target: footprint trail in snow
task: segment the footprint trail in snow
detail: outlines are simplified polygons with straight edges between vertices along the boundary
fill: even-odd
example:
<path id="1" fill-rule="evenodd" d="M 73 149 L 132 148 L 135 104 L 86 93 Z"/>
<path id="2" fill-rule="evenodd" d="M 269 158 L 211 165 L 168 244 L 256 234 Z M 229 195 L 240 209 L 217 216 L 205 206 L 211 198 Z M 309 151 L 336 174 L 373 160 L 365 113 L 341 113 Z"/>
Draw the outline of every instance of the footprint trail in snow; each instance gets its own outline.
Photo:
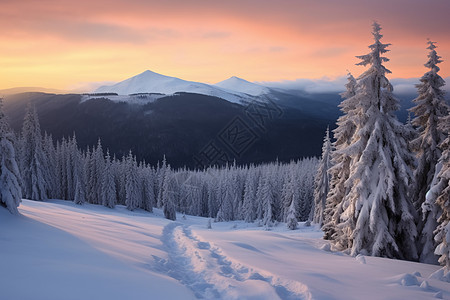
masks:
<path id="1" fill-rule="evenodd" d="M 290 280 L 285 280 L 265 271 L 259 271 L 241 264 L 224 255 L 222 250 L 205 241 L 201 241 L 198 237 L 194 236 L 191 230 L 183 224 L 174 222 L 169 224 L 164 227 L 161 239 L 168 254 L 168 260 L 155 257 L 155 268 L 159 271 L 167 274 L 191 289 L 198 299 L 280 299 L 284 300 L 297 299 L 311 299 L 311 295 L 304 284 Z"/>

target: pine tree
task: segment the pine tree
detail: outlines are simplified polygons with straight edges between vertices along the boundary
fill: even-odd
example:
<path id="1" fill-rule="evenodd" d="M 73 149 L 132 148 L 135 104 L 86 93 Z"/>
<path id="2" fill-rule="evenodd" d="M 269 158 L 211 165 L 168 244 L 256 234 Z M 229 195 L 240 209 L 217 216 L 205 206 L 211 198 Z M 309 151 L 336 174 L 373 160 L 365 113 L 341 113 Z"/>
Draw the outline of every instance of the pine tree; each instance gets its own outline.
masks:
<path id="1" fill-rule="evenodd" d="M 102 183 L 102 204 L 107 207 L 112 208 L 116 207 L 115 206 L 116 200 L 116 187 L 114 179 L 114 176 L 112 168 L 112 164 L 109 152 L 109 150 L 107 150 L 106 158 Z"/>
<path id="2" fill-rule="evenodd" d="M 18 165 L 16 160 L 16 156 L 14 146 L 14 136 L 6 120 L 6 118 L 3 112 L 3 103 L 1 98 L 0 100 L 0 206 L 6 207 L 12 214 L 18 214 L 18 207 L 20 204 L 22 196 L 21 187 L 21 178 Z"/>
<path id="3" fill-rule="evenodd" d="M 356 128 L 355 135 L 350 146 L 345 149 L 346 154 L 352 157 L 349 180 L 345 183 L 350 189 L 343 200 L 345 210 L 340 217 L 344 234 L 348 234 L 351 245 L 351 254 L 365 253 L 374 256 L 394 257 L 404 259 L 417 259 L 417 251 L 415 245 L 417 234 L 414 208 L 408 196 L 408 189 L 412 181 L 412 174 L 410 167 L 415 160 L 407 150 L 407 145 L 403 135 L 405 131 L 404 126 L 396 119 L 394 112 L 398 107 L 398 101 L 392 95 L 393 88 L 384 74 L 391 73 L 382 64 L 389 60 L 381 55 L 387 52 L 388 44 L 381 44 L 381 26 L 375 22 L 373 26 L 373 34 L 375 43 L 368 47 L 372 50 L 369 54 L 357 57 L 362 60 L 358 65 L 370 65 L 369 69 L 358 78 L 358 85 L 356 94 L 352 98 L 357 101 L 363 113 Z"/>
<path id="4" fill-rule="evenodd" d="M 153 207 L 156 205 L 154 187 L 153 173 L 151 168 L 149 167 L 144 167 L 141 172 L 143 190 L 142 188 L 143 196 L 142 195 L 143 200 L 143 208 L 148 211 L 151 212 L 153 211 Z"/>
<path id="5" fill-rule="evenodd" d="M 139 208 L 139 201 L 140 197 L 138 187 L 137 168 L 135 159 L 130 150 L 127 160 L 126 178 L 126 182 L 125 186 L 126 196 L 125 203 L 128 210 L 133 210 Z"/>
<path id="6" fill-rule="evenodd" d="M 66 150 L 66 163 L 67 195 L 67 199 L 73 200 L 75 196 L 75 190 L 77 181 L 76 174 L 76 167 L 78 158 L 78 150 L 76 136 L 74 133 L 72 139 L 67 139 Z"/>
<path id="7" fill-rule="evenodd" d="M 80 175 L 77 175 L 77 179 L 75 189 L 74 203 L 80 205 L 84 204 L 86 202 L 86 198 L 85 185 L 84 176 Z"/>
<path id="8" fill-rule="evenodd" d="M 25 117 L 22 131 L 21 156 L 20 160 L 21 172 L 23 180 L 23 193 L 25 198 L 36 200 L 46 200 L 48 197 L 48 169 L 42 144 L 42 137 L 36 108 L 29 105 Z"/>
<path id="9" fill-rule="evenodd" d="M 338 118 L 337 124 L 337 128 L 333 131 L 335 140 L 333 144 L 334 151 L 331 152 L 332 166 L 329 170 L 330 178 L 330 188 L 327 197 L 323 220 L 324 224 L 322 228 L 325 239 L 333 239 L 335 243 L 339 244 L 338 248 L 349 248 L 349 240 L 346 235 L 342 232 L 339 226 L 340 220 L 340 216 L 345 208 L 342 206 L 344 197 L 348 192 L 349 187 L 344 184 L 349 177 L 351 157 L 345 150 L 351 143 L 356 129 L 356 124 L 359 124 L 359 112 L 357 99 L 354 98 L 357 84 L 356 80 L 349 72 L 348 77 L 348 82 L 346 85 L 346 91 L 340 95 L 344 99 L 340 106 L 343 115 Z"/>
<path id="10" fill-rule="evenodd" d="M 264 176 L 261 174 L 260 174 L 258 182 L 257 190 L 256 195 L 256 219 L 261 221 L 263 219 L 264 213 L 263 201 L 264 185 Z"/>
<path id="11" fill-rule="evenodd" d="M 329 134 L 329 129 L 327 128 L 322 149 L 322 155 L 318 170 L 315 179 L 314 202 L 314 213 L 313 222 L 319 224 L 321 227 L 323 224 L 323 216 L 325 208 L 326 200 L 329 190 L 329 175 L 328 171 L 331 167 L 331 154 L 332 148 L 330 139 Z"/>
<path id="12" fill-rule="evenodd" d="M 294 230 L 297 229 L 298 223 L 298 221 L 296 217 L 296 213 L 295 206 L 296 208 L 295 202 L 295 198 L 293 197 L 288 211 L 287 218 L 286 224 L 287 222 L 287 226 L 290 230 Z"/>
<path id="13" fill-rule="evenodd" d="M 294 166 L 295 165 L 291 164 L 284 177 L 284 181 L 281 194 L 281 201 L 283 205 L 283 215 L 282 219 L 284 222 L 288 222 L 287 218 L 288 218 L 291 203 L 293 198 L 297 198 L 300 196 L 294 194 L 299 194 L 298 190 L 299 190 L 300 187 L 296 185 L 296 178 L 294 178 L 298 175 L 295 173 Z"/>
<path id="14" fill-rule="evenodd" d="M 58 198 L 58 190 L 57 167 L 57 161 L 56 156 L 57 158 L 56 150 L 54 146 L 52 135 L 48 135 L 45 131 L 43 142 L 43 147 L 45 158 L 48 168 L 47 172 L 48 176 L 48 196 L 51 198 Z"/>
<path id="15" fill-rule="evenodd" d="M 313 159 L 306 159 L 302 162 L 297 165 L 297 178 L 302 180 L 297 180 L 296 186 L 298 186 L 299 194 L 299 201 L 297 216 L 299 221 L 312 221 L 312 216 L 311 212 L 314 204 L 314 176 L 317 172 L 318 161 L 316 157 Z"/>
<path id="16" fill-rule="evenodd" d="M 162 202 L 163 210 L 165 218 L 171 220 L 175 221 L 176 219 L 175 201 L 174 196 L 174 192 L 171 188 L 171 173 L 170 166 L 168 166 L 164 173 L 165 175 L 162 181 L 163 186 L 162 187 Z"/>
<path id="17" fill-rule="evenodd" d="M 76 159 L 75 167 L 74 171 L 75 187 L 74 199 L 74 203 L 81 205 L 87 201 L 86 196 L 86 187 L 87 189 L 86 180 L 87 177 L 86 172 L 86 167 L 87 165 L 86 160 L 87 160 L 84 156 L 80 151 L 76 150 L 74 156 Z"/>
<path id="18" fill-rule="evenodd" d="M 247 177 L 246 182 L 245 180 L 244 197 L 243 208 L 244 220 L 249 223 L 254 221 L 256 219 L 255 200 L 256 196 L 255 183 L 254 174 L 252 171 Z"/>
<path id="19" fill-rule="evenodd" d="M 439 256 L 439 263 L 445 267 L 446 267 L 447 271 L 450 270 L 450 190 L 450 116 L 448 113 L 447 116 L 442 118 L 439 127 L 445 135 L 446 137 L 439 146 L 442 152 L 441 156 L 436 167 L 435 175 L 431 185 L 430 191 L 426 195 L 426 202 L 423 203 L 422 208 L 424 212 L 424 215 L 430 215 L 437 219 L 438 225 L 434 232 L 434 238 L 436 247 L 434 253 Z"/>
<path id="20" fill-rule="evenodd" d="M 217 221 L 230 221 L 234 219 L 233 200 L 234 195 L 233 190 L 234 185 L 232 180 L 232 176 L 229 167 L 227 166 L 222 174 L 221 178 L 220 178 L 217 198 L 219 199 L 219 209 L 217 215 Z"/>
<path id="21" fill-rule="evenodd" d="M 265 178 L 262 190 L 263 198 L 261 199 L 263 203 L 264 212 L 263 219 L 263 224 L 268 230 L 268 228 L 273 226 L 273 222 L 275 221 L 274 214 L 274 208 L 273 210 L 275 198 L 273 186 L 269 174 L 265 174 Z"/>
<path id="22" fill-rule="evenodd" d="M 68 199 L 66 196 L 67 192 L 66 169 L 66 165 L 67 161 L 66 156 L 66 143 L 64 137 L 61 141 L 57 141 L 56 152 L 56 176 L 57 184 L 56 182 L 57 187 L 56 198 L 61 199 Z"/>
<path id="23" fill-rule="evenodd" d="M 100 138 L 96 147 L 93 151 L 88 162 L 88 183 L 87 181 L 88 187 L 88 193 L 87 197 L 89 202 L 95 204 L 102 204 L 102 184 L 104 172 L 105 165 L 105 161 L 102 147 Z"/>
<path id="24" fill-rule="evenodd" d="M 411 123 L 418 128 L 419 136 L 411 142 L 412 145 L 417 154 L 418 161 L 418 165 L 415 171 L 415 180 L 411 195 L 413 196 L 415 206 L 420 212 L 420 208 L 424 202 L 426 193 L 430 188 L 431 182 L 435 173 L 435 167 L 441 155 L 441 152 L 438 146 L 444 140 L 444 136 L 442 132 L 438 127 L 438 120 L 448 114 L 448 105 L 445 103 L 443 86 L 445 85 L 445 81 L 438 75 L 439 67 L 436 65 L 442 62 L 441 57 L 437 55 L 435 43 L 429 40 L 429 51 L 428 60 L 425 66 L 430 69 L 420 80 L 421 83 L 417 85 L 419 96 L 412 101 L 416 104 L 411 110 L 416 116 Z M 422 250 L 420 254 L 420 261 L 427 263 L 437 263 L 437 258 L 434 254 L 435 244 L 433 240 L 433 232 L 437 226 L 436 218 L 431 214 L 426 213 L 421 216 L 420 229 L 421 233 L 420 244 Z"/>
<path id="25" fill-rule="evenodd" d="M 160 208 L 163 206 L 163 201 L 162 201 L 164 190 L 164 180 L 166 177 L 167 168 L 167 164 L 165 155 L 164 155 L 162 164 L 161 168 L 158 168 L 157 173 L 157 207 Z"/>

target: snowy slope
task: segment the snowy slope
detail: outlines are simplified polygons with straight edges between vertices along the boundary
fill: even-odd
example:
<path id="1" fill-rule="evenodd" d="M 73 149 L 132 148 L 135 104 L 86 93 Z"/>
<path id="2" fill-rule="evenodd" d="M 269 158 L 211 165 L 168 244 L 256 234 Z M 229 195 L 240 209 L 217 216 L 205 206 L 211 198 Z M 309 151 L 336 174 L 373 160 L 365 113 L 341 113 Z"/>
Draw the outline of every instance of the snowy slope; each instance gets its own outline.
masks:
<path id="1" fill-rule="evenodd" d="M 179 92 L 184 92 L 202 94 L 221 98 L 234 103 L 241 103 L 242 99 L 249 98 L 246 95 L 238 92 L 227 91 L 219 87 L 197 82 L 187 81 L 178 78 L 162 75 L 148 70 L 140 74 L 110 86 L 102 86 L 95 90 L 94 93 L 116 93 L 120 95 L 126 95 L 140 93 L 159 93 L 169 95 Z"/>
<path id="2" fill-rule="evenodd" d="M 270 89 L 266 87 L 253 83 L 234 76 L 215 84 L 215 86 L 225 89 L 237 92 L 243 93 L 254 96 L 258 96 L 270 93 Z"/>
<path id="3" fill-rule="evenodd" d="M 333 253 L 320 249 L 327 247 L 327 242 L 321 239 L 321 233 L 316 227 L 306 227 L 302 223 L 297 231 L 287 231 L 283 223 L 269 231 L 244 222 L 212 223 L 212 229 L 206 229 L 207 219 L 189 216 L 185 219 L 178 215 L 178 221 L 172 222 L 163 219 L 158 209 L 153 214 L 140 211 L 131 212 L 119 206 L 115 210 L 93 205 L 78 206 L 66 201 L 35 202 L 24 200 L 19 209 L 23 216 L 13 217 L 4 209 L 0 209 L 0 299 L 195 299 L 432 299 L 437 294 L 445 299 L 450 299 L 450 284 L 429 277 L 439 266 L 371 257 L 351 257 L 338 253 Z"/>

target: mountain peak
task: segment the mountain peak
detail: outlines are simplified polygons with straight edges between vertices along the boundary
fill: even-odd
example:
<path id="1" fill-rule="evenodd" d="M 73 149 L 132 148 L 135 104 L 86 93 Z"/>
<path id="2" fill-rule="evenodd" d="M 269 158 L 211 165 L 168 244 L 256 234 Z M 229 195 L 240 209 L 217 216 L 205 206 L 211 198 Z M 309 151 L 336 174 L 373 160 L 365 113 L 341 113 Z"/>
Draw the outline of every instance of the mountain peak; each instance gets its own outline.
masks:
<path id="1" fill-rule="evenodd" d="M 148 70 L 113 85 L 107 86 L 103 86 L 94 91 L 96 93 L 106 93 L 111 92 L 116 93 L 119 95 L 127 95 L 139 93 L 156 93 L 170 95 L 180 92 L 184 92 L 202 94 L 221 98 L 234 103 L 241 103 L 242 98 L 246 98 L 246 95 L 233 91 L 225 90 L 219 87 L 202 83 L 184 80 L 174 77 L 164 75 Z"/>
<path id="2" fill-rule="evenodd" d="M 258 96 L 260 95 L 269 93 L 270 89 L 266 87 L 250 82 L 244 79 L 240 78 L 236 76 L 233 76 L 225 80 L 215 84 L 215 86 L 225 89 L 243 93 L 254 96 Z"/>

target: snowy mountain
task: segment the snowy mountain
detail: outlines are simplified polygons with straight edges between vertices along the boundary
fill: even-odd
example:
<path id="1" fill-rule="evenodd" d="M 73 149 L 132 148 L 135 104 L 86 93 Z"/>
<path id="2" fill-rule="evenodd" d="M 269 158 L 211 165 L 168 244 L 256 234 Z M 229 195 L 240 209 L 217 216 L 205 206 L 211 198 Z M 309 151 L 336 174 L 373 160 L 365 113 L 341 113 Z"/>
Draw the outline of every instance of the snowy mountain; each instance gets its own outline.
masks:
<path id="1" fill-rule="evenodd" d="M 94 93 L 116 93 L 120 95 L 127 95 L 141 93 L 157 93 L 171 95 L 180 92 L 194 93 L 217 97 L 233 103 L 240 103 L 249 96 L 243 93 L 226 90 L 218 86 L 214 86 L 203 83 L 188 81 L 173 77 L 162 75 L 148 70 L 140 74 L 110 86 L 102 86 L 95 90 Z"/>
<path id="2" fill-rule="evenodd" d="M 271 89 L 245 80 L 234 76 L 215 84 L 214 86 L 228 90 L 246 94 L 254 96 L 258 96 L 271 93 Z"/>

